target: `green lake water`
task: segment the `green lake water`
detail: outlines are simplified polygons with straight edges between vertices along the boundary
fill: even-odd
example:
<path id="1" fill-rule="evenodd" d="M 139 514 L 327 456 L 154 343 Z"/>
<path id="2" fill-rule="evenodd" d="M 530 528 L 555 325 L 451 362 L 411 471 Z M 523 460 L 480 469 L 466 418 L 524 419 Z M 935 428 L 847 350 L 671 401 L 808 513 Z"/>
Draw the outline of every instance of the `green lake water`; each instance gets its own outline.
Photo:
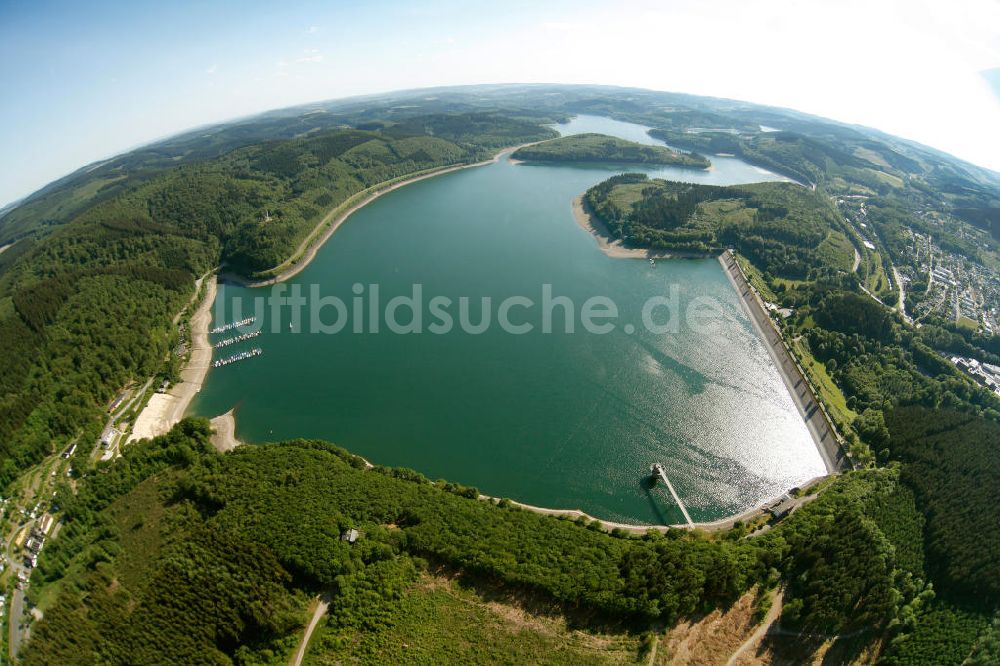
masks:
<path id="1" fill-rule="evenodd" d="M 716 259 L 649 261 L 607 258 L 572 218 L 571 199 L 622 168 L 518 165 L 503 161 L 436 177 L 388 193 L 354 214 L 284 289 L 340 298 L 352 313 L 357 283 L 367 299 L 376 283 L 382 304 L 421 285 L 424 297 L 422 334 L 395 334 L 382 321 L 378 332 L 353 333 L 354 319 L 339 333 L 308 332 L 316 310 L 326 324 L 338 318 L 335 309 L 310 300 L 293 322 L 290 307 L 274 308 L 262 301 L 272 290 L 221 285 L 216 304 L 216 324 L 257 313 L 262 335 L 216 352 L 216 359 L 259 346 L 262 356 L 211 370 L 191 412 L 210 417 L 236 407 L 239 438 L 256 443 L 300 437 L 328 439 L 376 463 L 413 468 L 432 478 L 444 478 L 538 506 L 581 509 L 598 517 L 630 523 L 682 523 L 682 516 L 664 489 L 645 484 L 651 462 L 665 462 L 671 479 L 694 520 L 714 520 L 765 502 L 824 471 L 823 463 L 777 372 Z M 494 324 L 478 335 L 456 328 L 445 335 L 429 332 L 427 303 L 433 296 L 470 297 L 471 322 L 480 321 L 480 298 L 491 297 L 494 322 L 499 302 L 514 295 L 533 300 L 535 308 L 512 307 L 510 320 L 535 325 L 532 332 L 515 336 Z M 641 309 L 648 298 L 672 296 L 681 316 L 694 299 L 712 303 L 714 329 L 696 331 L 682 315 L 676 332 L 651 332 L 642 325 Z M 653 176 L 719 185 L 781 178 L 733 158 L 715 158 L 710 172 L 668 168 L 642 169 Z M 579 317 L 583 302 L 596 295 L 610 298 L 620 311 L 612 333 L 583 332 Z M 654 144 L 642 127 L 586 115 L 558 128 L 565 133 L 596 131 Z M 562 308 L 554 308 L 553 333 L 541 331 L 543 285 L 574 302 L 576 332 L 565 333 Z M 654 319 L 663 324 L 669 307 L 657 309 Z M 411 319 L 404 307 L 397 320 L 404 323 Z"/>

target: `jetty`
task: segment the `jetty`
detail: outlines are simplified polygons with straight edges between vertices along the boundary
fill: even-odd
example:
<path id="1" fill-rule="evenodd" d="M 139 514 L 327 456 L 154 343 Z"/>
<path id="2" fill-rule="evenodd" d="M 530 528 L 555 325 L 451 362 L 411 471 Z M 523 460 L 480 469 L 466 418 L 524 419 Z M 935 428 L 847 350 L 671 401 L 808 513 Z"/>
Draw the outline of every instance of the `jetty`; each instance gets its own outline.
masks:
<path id="1" fill-rule="evenodd" d="M 215 368 L 226 366 L 240 361 L 259 356 L 263 354 L 263 350 L 256 346 L 255 348 L 241 352 L 226 358 L 214 361 L 212 365 Z"/>
<path id="2" fill-rule="evenodd" d="M 241 327 L 252 325 L 256 321 L 256 317 L 249 317 L 244 319 L 215 327 L 208 332 L 211 334 L 218 334 Z"/>
<path id="3" fill-rule="evenodd" d="M 261 330 L 255 330 L 222 340 L 214 344 L 213 347 L 217 349 L 222 348 L 257 337 L 261 334 Z"/>
<path id="4" fill-rule="evenodd" d="M 694 528 L 695 526 L 685 506 L 675 490 L 665 471 L 665 466 L 660 463 L 654 463 L 650 469 L 653 477 L 657 478 L 662 480 L 682 513 L 689 528 Z"/>

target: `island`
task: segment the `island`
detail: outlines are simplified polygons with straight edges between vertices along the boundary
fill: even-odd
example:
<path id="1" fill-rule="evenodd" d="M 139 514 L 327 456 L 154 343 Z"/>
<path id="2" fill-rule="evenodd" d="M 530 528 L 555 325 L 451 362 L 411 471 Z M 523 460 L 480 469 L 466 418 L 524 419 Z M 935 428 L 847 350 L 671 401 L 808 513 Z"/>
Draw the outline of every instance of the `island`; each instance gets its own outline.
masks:
<path id="1" fill-rule="evenodd" d="M 516 160 L 535 162 L 574 162 L 667 165 L 701 169 L 707 169 L 711 164 L 708 159 L 696 153 L 682 153 L 663 146 L 645 145 L 615 137 L 593 133 L 586 133 L 552 139 L 520 148 L 511 155 Z"/>

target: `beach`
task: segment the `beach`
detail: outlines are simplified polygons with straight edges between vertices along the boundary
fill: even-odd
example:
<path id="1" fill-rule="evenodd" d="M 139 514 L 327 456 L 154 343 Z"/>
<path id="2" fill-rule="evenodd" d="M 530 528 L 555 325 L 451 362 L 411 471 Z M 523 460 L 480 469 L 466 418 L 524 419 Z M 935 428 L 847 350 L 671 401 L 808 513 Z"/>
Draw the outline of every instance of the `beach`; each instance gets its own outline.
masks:
<path id="1" fill-rule="evenodd" d="M 181 381 L 171 387 L 164 393 L 155 393 L 137 418 L 128 442 L 160 435 L 169 431 L 171 427 L 181 420 L 194 397 L 200 390 L 211 364 L 212 350 L 208 335 L 212 314 L 212 307 L 215 301 L 218 281 L 215 275 L 206 278 L 204 297 L 190 320 L 191 332 L 191 352 L 190 357 L 181 372 Z"/>
<path id="2" fill-rule="evenodd" d="M 229 411 L 210 420 L 214 432 L 211 439 L 213 446 L 221 453 L 237 448 L 243 443 L 235 437 L 236 420 L 235 422 L 234 408 Z"/>

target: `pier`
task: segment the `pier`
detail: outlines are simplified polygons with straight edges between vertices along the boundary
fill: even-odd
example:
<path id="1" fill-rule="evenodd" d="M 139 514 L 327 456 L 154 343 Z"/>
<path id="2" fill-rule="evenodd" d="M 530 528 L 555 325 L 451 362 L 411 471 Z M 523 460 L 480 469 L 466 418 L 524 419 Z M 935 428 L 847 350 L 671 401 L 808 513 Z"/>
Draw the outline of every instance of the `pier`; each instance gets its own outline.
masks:
<path id="1" fill-rule="evenodd" d="M 681 511 L 688 526 L 693 529 L 695 526 L 685 506 L 676 492 L 665 471 L 664 465 L 660 463 L 654 463 L 651 467 L 651 471 L 654 477 L 661 479 L 665 484 L 675 502 Z"/>
<path id="2" fill-rule="evenodd" d="M 250 339 L 257 337 L 261 334 L 261 330 L 257 330 L 238 335 L 231 338 L 224 339 L 214 344 L 213 347 L 217 349 L 222 348 Z"/>
<path id="3" fill-rule="evenodd" d="M 217 360 L 211 365 L 216 368 L 225 366 L 247 359 L 262 355 L 263 352 L 261 348 L 257 347 L 250 350 L 244 351 L 226 358 Z"/>
<path id="4" fill-rule="evenodd" d="M 225 332 L 241 327 L 252 325 L 256 321 L 256 317 L 249 317 L 244 319 L 215 327 L 208 332 L 211 334 L 216 334 Z"/>

